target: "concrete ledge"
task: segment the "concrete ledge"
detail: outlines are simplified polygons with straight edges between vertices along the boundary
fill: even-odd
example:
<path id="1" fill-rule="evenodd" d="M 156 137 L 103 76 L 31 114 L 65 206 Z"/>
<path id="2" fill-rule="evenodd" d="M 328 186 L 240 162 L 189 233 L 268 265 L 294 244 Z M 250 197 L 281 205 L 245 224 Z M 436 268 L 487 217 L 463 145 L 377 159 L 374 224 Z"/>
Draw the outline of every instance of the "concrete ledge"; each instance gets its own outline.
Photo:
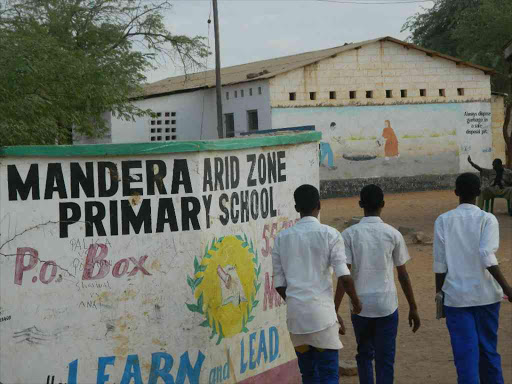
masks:
<path id="1" fill-rule="evenodd" d="M 385 177 L 352 179 L 340 180 L 324 180 L 320 182 L 320 193 L 322 199 L 331 198 L 357 196 L 365 185 L 372 184 L 378 184 L 384 191 L 384 193 L 396 193 L 437 190 L 446 190 L 455 188 L 455 180 L 459 174 L 451 174 L 449 175 L 427 175 L 404 177 Z"/>
<path id="2" fill-rule="evenodd" d="M 266 371 L 254 376 L 238 382 L 240 384 L 264 384 L 268 383 L 281 384 L 295 384 L 301 382 L 301 375 L 298 366 L 297 358 L 286 363 Z"/>

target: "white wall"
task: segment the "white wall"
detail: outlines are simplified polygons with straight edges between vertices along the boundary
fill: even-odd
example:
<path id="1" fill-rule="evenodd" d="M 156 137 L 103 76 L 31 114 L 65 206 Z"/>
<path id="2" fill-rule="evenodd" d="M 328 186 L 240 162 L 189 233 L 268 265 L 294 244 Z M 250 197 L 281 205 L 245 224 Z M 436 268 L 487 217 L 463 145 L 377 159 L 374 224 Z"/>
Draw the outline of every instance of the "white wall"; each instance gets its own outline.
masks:
<path id="1" fill-rule="evenodd" d="M 258 114 L 259 130 L 265 130 L 272 129 L 271 119 L 270 96 L 268 82 L 267 80 L 250 82 L 227 86 L 222 87 L 223 114 L 234 113 L 235 135 L 248 131 L 248 127 L 247 110 L 258 110 Z M 257 89 L 261 87 L 262 93 L 260 96 Z M 249 95 L 251 87 L 253 91 L 252 97 Z M 244 97 L 240 97 L 242 89 L 244 92 Z M 238 97 L 235 99 L 235 91 L 237 91 Z M 226 93 L 229 93 L 229 99 L 226 99 Z"/>
<path id="2" fill-rule="evenodd" d="M 383 106 L 360 106 L 284 108 L 273 108 L 272 113 L 273 126 L 290 126 L 315 125 L 317 131 L 322 132 L 322 142 L 328 143 L 332 152 L 332 159 L 330 163 L 328 149 L 320 171 L 321 180 L 334 180 L 376 177 L 400 177 L 409 176 L 454 174 L 473 170 L 467 161 L 468 154 L 480 165 L 489 167 L 491 162 L 492 142 L 491 117 L 491 107 L 489 102 L 465 103 L 411 104 Z M 386 123 L 388 119 L 398 141 L 398 151 L 400 158 L 386 153 L 386 140 L 382 137 Z"/>
<path id="3" fill-rule="evenodd" d="M 108 145 L 98 150 L 107 154 L 100 157 L 59 157 L 57 152 L 51 157 L 3 157 L 0 162 L 0 200 L 0 382 L 7 384 L 54 383 L 82 384 L 89 383 L 148 383 L 150 372 L 165 372 L 165 380 L 158 379 L 158 383 L 231 384 L 276 369 L 280 370 L 283 384 L 298 383 L 296 357 L 286 326 L 286 307 L 273 288 L 271 250 L 276 233 L 293 224 L 298 218 L 293 202 L 293 190 L 305 182 L 318 186 L 318 142 L 236 149 L 236 143 L 244 144 L 256 138 L 230 140 L 230 150 L 187 153 L 160 153 L 156 144 L 154 154 L 109 156 Z M 221 279 L 227 273 L 234 279 L 240 301 L 230 301 Z M 23 188 L 13 170 L 25 181 L 30 168 L 38 170 L 38 178 L 32 170 L 28 183 L 40 194 L 18 192 Z M 145 223 L 137 234 L 127 219 L 129 214 L 137 214 Z M 82 187 L 74 189 L 71 185 L 82 173 L 77 166 L 91 175 Z M 244 220 L 241 215 L 245 193 L 252 200 Z M 101 162 L 115 164 L 117 171 L 102 173 Z M 273 161 L 276 177 L 271 178 L 269 157 Z M 59 191 L 50 192 L 52 182 L 58 180 Z M 109 195 L 101 191 L 116 185 L 118 189 Z M 220 171 L 221 176 L 210 185 L 205 174 L 215 178 Z M 101 211 L 94 227 L 86 226 Z M 270 378 L 259 377 L 259 383 L 270 383 Z M 195 220 L 184 219 L 187 210 Z M 73 210 L 78 214 L 72 220 L 69 216 Z M 252 158 L 259 160 L 253 168 Z"/>
<path id="4" fill-rule="evenodd" d="M 150 109 L 155 112 L 166 111 L 176 112 L 177 127 L 177 140 L 188 140 L 211 139 L 217 139 L 215 105 L 215 89 L 210 89 L 151 98 L 142 100 L 135 103 L 140 109 Z M 146 117 L 142 118 L 136 118 L 134 122 L 112 118 L 112 143 L 145 142 L 149 142 L 149 122 L 151 118 Z"/>

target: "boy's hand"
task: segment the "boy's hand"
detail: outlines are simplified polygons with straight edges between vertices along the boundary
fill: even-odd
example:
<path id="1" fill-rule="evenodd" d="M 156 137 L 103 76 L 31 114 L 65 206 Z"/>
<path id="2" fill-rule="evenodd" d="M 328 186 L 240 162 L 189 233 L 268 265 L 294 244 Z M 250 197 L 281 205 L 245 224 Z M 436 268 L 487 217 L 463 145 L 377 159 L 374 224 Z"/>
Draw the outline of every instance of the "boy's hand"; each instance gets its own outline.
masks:
<path id="1" fill-rule="evenodd" d="M 361 313 L 362 309 L 362 305 L 360 301 L 358 299 L 356 302 L 352 302 L 352 309 L 351 313 L 356 315 L 360 313 Z"/>
<path id="2" fill-rule="evenodd" d="M 420 327 L 421 323 L 419 315 L 417 310 L 415 309 L 410 309 L 409 316 L 409 324 L 413 329 L 412 328 L 413 333 L 417 332 L 417 331 Z"/>
<path id="3" fill-rule="evenodd" d="M 346 329 L 344 323 L 342 319 L 339 315 L 337 315 L 339 326 L 340 324 L 339 333 L 341 335 L 345 335 L 346 333 Z"/>
<path id="4" fill-rule="evenodd" d="M 507 296 L 509 302 L 512 302 L 512 287 L 508 287 L 508 289 L 504 290 L 504 295 Z"/>

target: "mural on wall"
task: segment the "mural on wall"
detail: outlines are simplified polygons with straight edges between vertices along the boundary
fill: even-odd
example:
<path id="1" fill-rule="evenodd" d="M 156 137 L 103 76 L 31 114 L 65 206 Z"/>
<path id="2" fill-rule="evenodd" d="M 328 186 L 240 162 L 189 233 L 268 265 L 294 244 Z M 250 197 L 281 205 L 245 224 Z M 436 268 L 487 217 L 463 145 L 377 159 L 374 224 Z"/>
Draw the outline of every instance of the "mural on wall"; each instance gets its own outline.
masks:
<path id="1" fill-rule="evenodd" d="M 0 163 L 0 333 L 0 383 L 87 383 L 156 384 L 160 382 L 182 384 L 210 384 L 239 382 L 272 369 L 290 369 L 286 376 L 295 381 L 292 361 L 297 357 L 287 335 L 285 308 L 273 285 L 271 257 L 273 242 L 278 232 L 294 224 L 298 216 L 294 208 L 293 191 L 303 183 L 319 184 L 318 140 L 297 144 L 294 137 L 279 136 L 276 147 L 243 148 L 252 138 L 239 140 L 242 149 L 177 153 L 92 157 L 2 157 Z M 308 137 L 320 137 L 315 133 L 306 133 Z M 30 369 L 26 370 L 26 361 L 31 361 Z"/>
<path id="2" fill-rule="evenodd" d="M 261 267 L 257 250 L 255 250 L 253 241 L 244 234 L 240 235 L 222 237 L 218 239 L 214 238 L 206 247 L 205 252 L 200 263 L 196 257 L 194 261 L 194 278 L 187 277 L 187 283 L 191 288 L 197 301 L 195 304 L 186 304 L 190 311 L 205 315 L 205 320 L 200 326 L 212 328 L 211 339 L 217 336 L 217 345 L 221 343 L 223 338 L 229 338 L 241 332 L 249 333 L 248 324 L 255 319 L 258 302 L 257 298 L 261 285 L 260 281 Z"/>
<path id="3" fill-rule="evenodd" d="M 380 177 L 401 177 L 405 176 L 454 174 L 470 170 L 464 160 L 469 153 L 475 158 L 481 159 L 482 163 L 490 163 L 489 153 L 492 141 L 491 133 L 490 102 L 468 102 L 468 103 L 424 104 L 373 106 L 316 107 L 306 108 L 272 108 L 272 126 L 292 126 L 313 125 L 323 134 L 320 146 L 320 176 L 322 180 L 329 180 Z"/>

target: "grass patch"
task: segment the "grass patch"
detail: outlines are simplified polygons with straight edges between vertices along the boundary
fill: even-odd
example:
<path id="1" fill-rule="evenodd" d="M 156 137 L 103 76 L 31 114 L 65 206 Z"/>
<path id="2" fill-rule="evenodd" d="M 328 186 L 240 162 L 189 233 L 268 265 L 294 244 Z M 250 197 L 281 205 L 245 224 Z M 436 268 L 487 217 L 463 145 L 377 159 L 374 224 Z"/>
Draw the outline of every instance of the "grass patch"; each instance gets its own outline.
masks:
<path id="1" fill-rule="evenodd" d="M 360 141 L 367 140 L 367 138 L 362 136 L 352 136 L 347 140 L 356 141 Z"/>
<path id="2" fill-rule="evenodd" d="M 449 132 L 448 134 L 452 136 L 456 136 L 457 132 L 456 133 L 456 129 L 454 129 L 450 131 Z"/>
<path id="3" fill-rule="evenodd" d="M 431 133 L 430 137 L 433 138 L 441 137 L 443 135 L 436 133 L 432 134 Z"/>
<path id="4" fill-rule="evenodd" d="M 404 139 L 412 139 L 423 138 L 423 136 L 419 135 L 418 136 L 410 135 L 405 135 L 401 137 Z"/>
<path id="5" fill-rule="evenodd" d="M 378 138 L 375 136 L 373 136 L 368 139 L 372 140 L 376 140 Z"/>

